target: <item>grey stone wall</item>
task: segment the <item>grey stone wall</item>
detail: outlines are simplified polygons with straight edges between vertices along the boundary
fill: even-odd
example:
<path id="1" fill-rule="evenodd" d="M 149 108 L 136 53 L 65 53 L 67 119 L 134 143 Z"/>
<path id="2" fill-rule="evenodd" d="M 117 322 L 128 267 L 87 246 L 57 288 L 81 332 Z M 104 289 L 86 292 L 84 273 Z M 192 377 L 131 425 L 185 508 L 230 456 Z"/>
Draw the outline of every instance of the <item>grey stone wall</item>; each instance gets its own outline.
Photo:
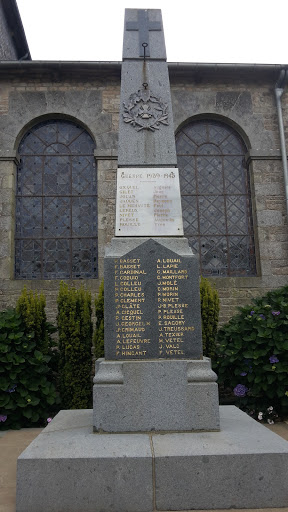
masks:
<path id="1" fill-rule="evenodd" d="M 24 282 L 13 278 L 14 254 L 14 211 L 15 179 L 18 145 L 25 132 L 32 124 L 51 118 L 59 117 L 73 120 L 84 125 L 96 142 L 95 158 L 97 162 L 99 190 L 98 212 L 99 218 L 99 280 L 87 280 L 87 286 L 95 293 L 103 276 L 103 265 L 104 249 L 114 234 L 118 128 L 120 93 L 120 75 L 114 68 L 88 72 L 84 64 L 82 72 L 75 66 L 63 71 L 48 68 L 38 69 L 32 62 L 32 68 L 24 64 L 20 75 L 18 67 L 0 79 L 0 302 L 0 308 L 13 305 L 24 284 L 45 292 L 51 317 L 55 312 L 55 298 L 59 281 Z M 231 124 L 243 137 L 249 149 L 246 156 L 251 178 L 253 213 L 257 259 L 257 276 L 252 278 L 212 278 L 219 290 L 221 301 L 221 319 L 225 322 L 233 313 L 237 305 L 249 303 L 251 298 L 288 282 L 288 243 L 287 222 L 284 200 L 284 187 L 276 108 L 273 90 L 276 76 L 258 77 L 232 72 L 224 75 L 218 73 L 217 78 L 209 75 L 194 80 L 187 71 L 185 76 L 174 74 L 170 77 L 175 127 L 175 132 L 185 123 L 198 117 L 212 117 Z M 283 94 L 283 111 L 288 139 L 288 92 Z"/>
<path id="2" fill-rule="evenodd" d="M 210 117 L 226 122 L 235 128 L 242 136 L 248 148 L 246 159 L 250 171 L 257 264 L 257 277 L 249 278 L 210 278 L 219 291 L 221 304 L 221 322 L 227 321 L 239 306 L 249 303 L 253 297 L 263 294 L 270 289 L 282 286 L 288 283 L 288 237 L 284 193 L 284 182 L 280 148 L 278 123 L 274 93 L 275 79 L 261 81 L 260 77 L 254 80 L 247 76 L 246 80 L 234 73 L 230 78 L 226 75 L 222 82 L 219 76 L 213 80 L 209 77 L 201 82 L 189 79 L 180 81 L 173 77 L 171 81 L 172 98 L 174 113 L 175 131 L 189 120 L 205 117 Z M 283 113 L 288 137 L 288 91 L 283 94 Z"/>
<path id="3" fill-rule="evenodd" d="M 112 77 L 108 81 L 100 75 L 84 81 L 77 77 L 55 81 L 55 74 L 48 78 L 39 73 L 32 79 L 28 77 L 21 81 L 11 78 L 0 83 L 0 89 L 3 93 L 0 104 L 0 254 L 0 309 L 14 305 L 25 283 L 29 288 L 43 290 L 47 299 L 49 317 L 54 318 L 56 310 L 56 297 L 59 286 L 59 280 L 27 281 L 14 279 L 15 186 L 15 180 L 17 165 L 17 148 L 22 137 L 32 124 L 56 117 L 71 120 L 84 126 L 95 140 L 95 157 L 98 169 L 99 217 L 99 279 L 85 281 L 86 286 L 95 293 L 103 276 L 103 265 L 104 249 L 113 235 L 115 212 L 115 193 L 117 160 L 114 159 L 117 154 L 118 122 L 120 82 Z M 81 286 L 82 280 L 73 282 L 77 286 Z"/>

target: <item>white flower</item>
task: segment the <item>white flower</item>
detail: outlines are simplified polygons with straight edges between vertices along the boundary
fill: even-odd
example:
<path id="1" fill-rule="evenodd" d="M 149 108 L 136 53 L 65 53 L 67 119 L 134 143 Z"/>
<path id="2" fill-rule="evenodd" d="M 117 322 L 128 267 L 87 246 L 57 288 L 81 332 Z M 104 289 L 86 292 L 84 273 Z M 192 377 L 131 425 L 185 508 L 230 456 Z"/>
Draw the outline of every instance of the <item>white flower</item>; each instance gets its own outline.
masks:
<path id="1" fill-rule="evenodd" d="M 267 420 L 268 424 L 271 424 L 269 425 L 274 424 L 274 421 L 268 418 Z"/>
<path id="2" fill-rule="evenodd" d="M 263 418 L 263 414 L 264 413 L 260 412 L 258 414 L 258 420 L 262 420 Z"/>
<path id="3" fill-rule="evenodd" d="M 268 413 L 269 412 L 272 412 L 273 411 L 273 407 L 271 406 L 267 408 Z"/>

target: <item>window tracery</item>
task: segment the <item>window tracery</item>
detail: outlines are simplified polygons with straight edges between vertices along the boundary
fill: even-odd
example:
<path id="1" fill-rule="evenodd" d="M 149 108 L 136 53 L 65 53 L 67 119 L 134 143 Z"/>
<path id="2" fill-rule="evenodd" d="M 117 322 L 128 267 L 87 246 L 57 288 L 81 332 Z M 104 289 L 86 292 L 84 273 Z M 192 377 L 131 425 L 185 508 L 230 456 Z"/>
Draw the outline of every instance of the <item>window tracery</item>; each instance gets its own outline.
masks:
<path id="1" fill-rule="evenodd" d="M 184 232 L 194 253 L 199 254 L 201 274 L 208 276 L 250 276 L 256 274 L 255 255 L 249 176 L 248 171 L 245 166 L 244 159 L 246 148 L 241 138 L 234 129 L 224 123 L 212 120 L 199 120 L 188 124 L 179 131 L 176 137 L 176 146 L 180 179 Z"/>
<path id="2" fill-rule="evenodd" d="M 17 173 L 16 204 L 15 269 L 15 278 L 38 279 L 93 278 L 97 277 L 97 177 L 94 159 L 94 143 L 90 135 L 80 126 L 65 120 L 53 120 L 35 125 L 24 137 L 19 146 L 20 163 Z"/>

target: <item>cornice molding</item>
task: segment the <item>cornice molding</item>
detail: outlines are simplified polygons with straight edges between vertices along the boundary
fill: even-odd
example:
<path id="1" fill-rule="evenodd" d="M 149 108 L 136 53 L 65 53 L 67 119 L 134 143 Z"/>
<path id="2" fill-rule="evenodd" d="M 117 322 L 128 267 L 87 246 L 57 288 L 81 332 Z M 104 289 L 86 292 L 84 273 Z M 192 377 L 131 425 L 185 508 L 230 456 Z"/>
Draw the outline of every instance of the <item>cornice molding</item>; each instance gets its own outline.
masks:
<path id="1" fill-rule="evenodd" d="M 271 150 L 255 149 L 251 148 L 246 154 L 245 157 L 245 161 L 248 166 L 252 161 L 259 160 L 280 160 L 282 159 L 281 150 L 279 149 L 269 149 Z"/>

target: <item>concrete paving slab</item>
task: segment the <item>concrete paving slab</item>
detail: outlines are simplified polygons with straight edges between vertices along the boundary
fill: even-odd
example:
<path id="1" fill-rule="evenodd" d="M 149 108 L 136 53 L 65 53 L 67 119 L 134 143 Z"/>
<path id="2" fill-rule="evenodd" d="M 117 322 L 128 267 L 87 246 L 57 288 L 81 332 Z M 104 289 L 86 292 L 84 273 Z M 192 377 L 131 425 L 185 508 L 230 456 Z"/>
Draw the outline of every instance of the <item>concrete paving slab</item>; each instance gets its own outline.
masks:
<path id="1" fill-rule="evenodd" d="M 16 474 L 17 458 L 21 453 L 33 440 L 36 437 L 41 433 L 42 429 L 38 428 L 32 428 L 28 429 L 23 429 L 16 431 L 10 430 L 1 432 L 0 441 L 0 452 L 1 456 L 0 475 L 0 512 L 15 512 L 16 502 Z"/>

